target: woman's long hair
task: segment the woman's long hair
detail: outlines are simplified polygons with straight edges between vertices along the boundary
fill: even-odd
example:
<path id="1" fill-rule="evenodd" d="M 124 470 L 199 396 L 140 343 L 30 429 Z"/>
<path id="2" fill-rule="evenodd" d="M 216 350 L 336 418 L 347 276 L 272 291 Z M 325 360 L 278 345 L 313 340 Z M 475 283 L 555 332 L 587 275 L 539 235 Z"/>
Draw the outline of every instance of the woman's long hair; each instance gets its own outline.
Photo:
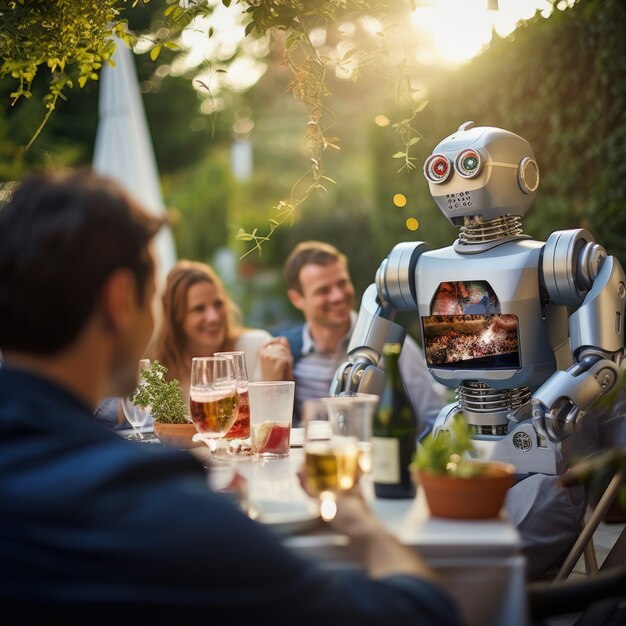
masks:
<path id="1" fill-rule="evenodd" d="M 240 311 L 228 295 L 221 280 L 211 267 L 203 263 L 186 260 L 180 260 L 168 274 L 162 299 L 163 311 L 161 326 L 154 342 L 154 349 L 150 350 L 152 359 L 158 359 L 168 370 L 167 379 L 180 378 L 182 373 L 190 371 L 191 363 L 185 361 L 186 338 L 183 327 L 183 323 L 187 310 L 188 292 L 193 285 L 203 282 L 214 284 L 220 298 L 224 301 L 226 310 L 225 323 L 225 340 L 219 351 L 233 350 L 235 342 L 243 330 Z"/>

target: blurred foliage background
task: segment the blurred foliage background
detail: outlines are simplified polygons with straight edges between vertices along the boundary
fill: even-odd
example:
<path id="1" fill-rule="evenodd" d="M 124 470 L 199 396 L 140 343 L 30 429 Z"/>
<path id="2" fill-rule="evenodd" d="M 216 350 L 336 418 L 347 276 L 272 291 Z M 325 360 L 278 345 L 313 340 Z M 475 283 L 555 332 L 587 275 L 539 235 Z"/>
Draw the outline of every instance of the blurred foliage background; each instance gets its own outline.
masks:
<path id="1" fill-rule="evenodd" d="M 329 78 L 330 101 L 335 119 L 333 133 L 341 138 L 341 152 L 327 155 L 324 169 L 338 183 L 308 199 L 297 213 L 294 223 L 276 231 L 261 253 L 240 258 L 246 251 L 245 243 L 234 239 L 239 227 L 248 230 L 265 225 L 273 205 L 289 191 L 309 162 L 304 131 L 307 118 L 303 106 L 287 90 L 289 78 L 276 42 L 270 48 L 267 71 L 252 89 L 225 95 L 222 111 L 202 113 L 202 98 L 188 75 L 174 77 L 167 69 L 177 53 L 164 49 L 155 63 L 146 53 L 135 58 L 167 206 L 173 219 L 178 256 L 212 263 L 224 276 L 249 325 L 271 327 L 299 317 L 286 301 L 280 271 L 283 260 L 298 241 L 314 238 L 333 243 L 348 255 L 358 298 L 372 279 L 381 260 L 398 241 L 423 240 L 435 247 L 450 245 L 457 234 L 434 205 L 420 166 L 436 144 L 465 121 L 504 127 L 525 137 L 533 148 L 542 173 L 538 196 L 525 221 L 525 232 L 543 240 L 554 230 L 584 226 L 626 265 L 626 4 L 620 0 L 579 0 L 571 9 L 554 11 L 547 19 L 538 14 L 505 38 L 494 36 L 490 45 L 470 62 L 453 70 L 431 65 L 416 66 L 415 83 L 428 104 L 414 121 L 423 138 L 415 147 L 419 168 L 398 173 L 400 163 L 391 156 L 399 149 L 397 133 L 374 122 L 376 116 L 395 117 L 380 77 L 363 72 L 357 81 Z M 10 81 L 0 80 L 0 180 L 14 180 L 33 167 L 53 164 L 88 165 L 91 161 L 97 123 L 98 82 L 91 82 L 60 104 L 31 150 L 19 161 L 12 157 L 37 128 L 47 84 L 35 79 L 32 98 L 10 107 Z M 154 0 L 129 14 L 130 28 L 158 30 L 162 7 Z M 253 165 L 250 177 L 238 177 L 232 167 L 233 145 L 250 144 Z M 417 232 L 407 231 L 404 221 L 410 216 L 420 220 Z M 391 201 L 397 192 L 406 195 L 407 205 L 399 208 Z"/>

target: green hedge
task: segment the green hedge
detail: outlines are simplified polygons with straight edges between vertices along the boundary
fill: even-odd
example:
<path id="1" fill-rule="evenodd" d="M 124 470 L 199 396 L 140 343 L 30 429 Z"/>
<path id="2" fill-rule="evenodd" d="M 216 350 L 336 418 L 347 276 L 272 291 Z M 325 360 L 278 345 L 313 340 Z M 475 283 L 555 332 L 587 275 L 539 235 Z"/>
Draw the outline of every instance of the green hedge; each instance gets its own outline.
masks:
<path id="1" fill-rule="evenodd" d="M 452 74 L 444 73 L 431 89 L 429 104 L 418 123 L 425 139 L 420 146 L 420 164 L 440 140 L 454 131 L 464 121 L 473 120 L 479 125 L 500 126 L 527 138 L 533 148 L 541 170 L 541 182 L 536 200 L 525 219 L 525 231 L 540 240 L 560 228 L 586 227 L 606 249 L 626 263 L 626 4 L 620 0 L 582 0 L 566 12 L 557 10 L 547 19 L 537 16 L 506 39 L 497 38 L 486 52 Z M 422 215 L 421 237 L 438 245 L 450 243 L 450 232 L 443 217 L 432 214 L 432 202 L 422 172 L 413 173 L 409 192 Z M 384 146 L 384 153 L 379 148 L 378 195 L 385 198 L 397 185 L 393 178 L 394 164 L 389 163 L 390 146 Z M 405 236 L 401 226 L 396 225 L 395 237 Z"/>

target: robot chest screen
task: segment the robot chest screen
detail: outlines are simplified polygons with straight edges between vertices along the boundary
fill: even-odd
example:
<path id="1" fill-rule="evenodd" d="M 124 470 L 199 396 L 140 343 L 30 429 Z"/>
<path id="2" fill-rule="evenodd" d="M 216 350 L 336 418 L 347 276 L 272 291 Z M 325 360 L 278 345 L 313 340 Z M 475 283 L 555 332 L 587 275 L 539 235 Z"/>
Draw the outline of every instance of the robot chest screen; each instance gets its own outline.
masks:
<path id="1" fill-rule="evenodd" d="M 429 367 L 461 369 L 488 369 L 501 368 L 512 369 L 520 367 L 519 343 L 519 325 L 517 316 L 512 314 L 502 314 L 499 300 L 495 292 L 487 281 L 456 281 L 440 283 L 432 300 L 431 315 L 422 317 L 422 325 L 425 356 Z"/>

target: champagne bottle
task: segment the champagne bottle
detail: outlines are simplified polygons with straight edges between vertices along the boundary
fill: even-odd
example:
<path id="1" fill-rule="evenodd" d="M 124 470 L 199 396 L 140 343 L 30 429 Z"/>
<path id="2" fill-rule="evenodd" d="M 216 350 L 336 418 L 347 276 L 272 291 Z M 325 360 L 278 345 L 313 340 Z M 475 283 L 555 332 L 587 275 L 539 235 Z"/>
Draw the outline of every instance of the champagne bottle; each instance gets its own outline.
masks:
<path id="1" fill-rule="evenodd" d="M 385 498 L 413 498 L 416 492 L 415 486 L 411 478 L 409 467 L 416 449 L 418 426 L 417 420 L 403 385 L 398 364 L 401 346 L 398 342 L 384 345 L 383 352 L 385 359 L 385 383 L 377 411 L 374 416 L 372 430 L 372 475 L 376 497 Z"/>

